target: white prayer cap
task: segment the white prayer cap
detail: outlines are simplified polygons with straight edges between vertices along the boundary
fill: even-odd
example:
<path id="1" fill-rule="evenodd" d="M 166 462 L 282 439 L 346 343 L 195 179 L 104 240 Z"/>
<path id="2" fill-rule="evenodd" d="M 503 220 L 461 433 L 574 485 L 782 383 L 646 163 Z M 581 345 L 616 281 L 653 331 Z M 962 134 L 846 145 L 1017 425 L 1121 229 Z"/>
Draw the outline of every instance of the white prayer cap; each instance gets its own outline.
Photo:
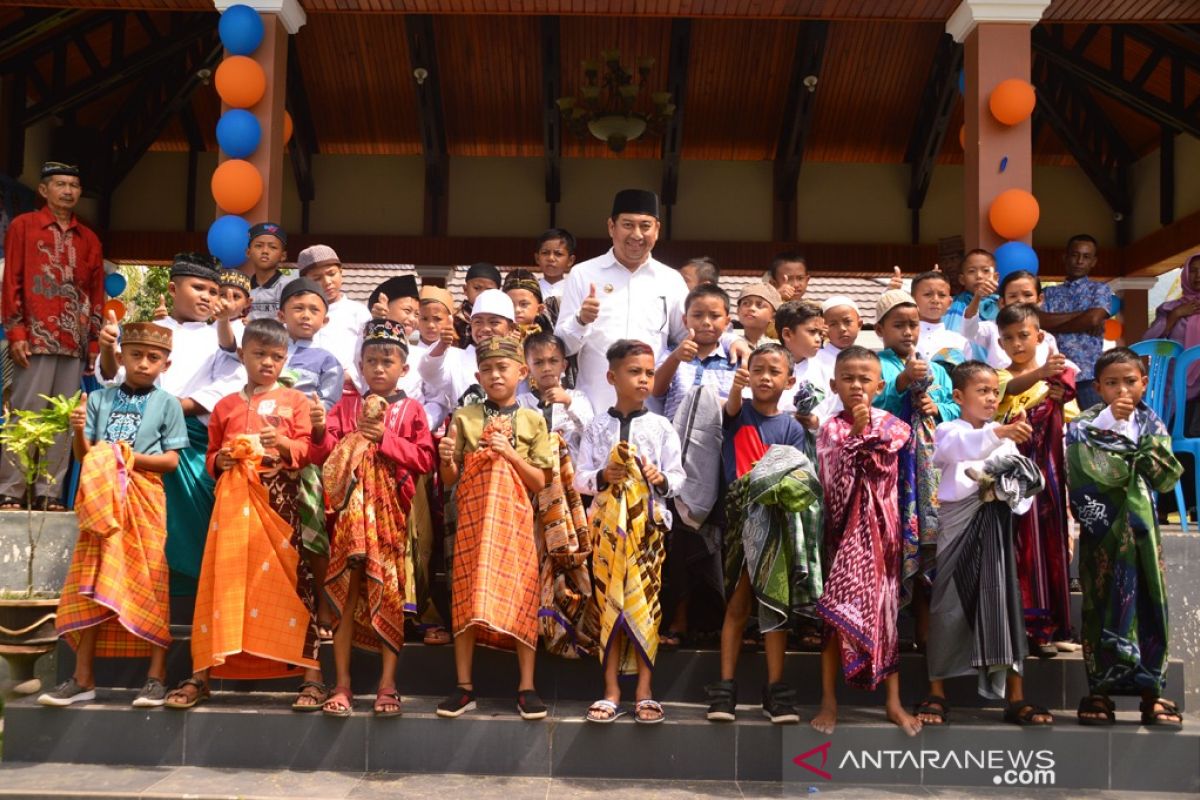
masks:
<path id="1" fill-rule="evenodd" d="M 861 316 L 861 313 L 855 301 L 850 297 L 843 295 L 835 295 L 825 300 L 820 307 L 823 314 L 836 307 L 843 306 L 848 306 Z"/>
<path id="2" fill-rule="evenodd" d="M 515 311 L 513 303 L 510 297 L 498 289 L 488 289 L 479 294 L 472 305 L 472 316 L 480 314 L 491 314 L 502 317 L 515 323 Z"/>

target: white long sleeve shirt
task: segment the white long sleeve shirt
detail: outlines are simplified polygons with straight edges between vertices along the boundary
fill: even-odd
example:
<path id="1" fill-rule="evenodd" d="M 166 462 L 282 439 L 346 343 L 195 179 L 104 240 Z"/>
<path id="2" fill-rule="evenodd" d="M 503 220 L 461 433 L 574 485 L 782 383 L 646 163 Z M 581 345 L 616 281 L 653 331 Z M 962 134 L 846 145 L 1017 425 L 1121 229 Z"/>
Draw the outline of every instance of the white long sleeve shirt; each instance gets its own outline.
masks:
<path id="1" fill-rule="evenodd" d="M 359 370 L 358 361 L 361 350 L 364 328 L 371 318 L 370 312 L 365 304 L 355 301 L 343 295 L 339 300 L 329 305 L 327 315 L 329 320 L 317 333 L 313 340 L 313 346 L 326 350 L 337 358 L 345 373 L 362 392 L 366 389 Z"/>
<path id="2" fill-rule="evenodd" d="M 654 465 L 667 477 L 667 489 L 659 497 L 675 497 L 686 479 L 682 464 L 682 449 L 678 434 L 669 420 L 662 416 L 646 410 L 635 412 L 628 418 L 622 418 L 612 409 L 596 416 L 585 431 L 578 455 L 574 485 L 579 492 L 594 495 L 601 491 L 601 474 L 607 465 L 613 447 L 624 439 L 636 446 L 638 457 Z M 669 526 L 671 517 L 664 502 L 663 507 L 665 521 Z"/>
<path id="3" fill-rule="evenodd" d="M 1001 346 L 999 329 L 994 321 L 981 320 L 978 315 L 974 317 L 963 317 L 963 335 L 969 340 L 985 348 L 989 365 L 997 369 L 1007 369 L 1011 364 L 1011 360 Z M 1044 332 L 1044 340 L 1037 345 L 1035 353 L 1036 364 L 1043 367 L 1050 355 L 1059 352 L 1055 338 L 1050 332 Z"/>
<path id="4" fill-rule="evenodd" d="M 963 418 L 938 424 L 935 434 L 934 464 L 942 471 L 938 491 L 939 502 L 951 502 L 965 499 L 979 491 L 979 483 L 968 475 L 968 469 L 981 474 L 986 463 L 1002 456 L 1013 456 L 1021 454 L 1013 440 L 999 437 L 995 431 L 1000 423 L 988 422 L 978 429 Z M 1021 501 L 1013 513 L 1022 514 L 1029 510 L 1033 501 L 1032 496 Z"/>
<path id="5" fill-rule="evenodd" d="M 560 433 L 566 441 L 573 459 L 577 459 L 584 434 L 594 418 L 593 410 L 587 397 L 578 390 L 566 390 L 572 401 L 569 406 L 555 403 L 546 408 L 541 407 L 539 399 L 531 392 L 525 392 L 518 395 L 516 401 L 520 407 L 532 409 L 544 415 L 549 412 L 548 427 L 550 431 Z"/>

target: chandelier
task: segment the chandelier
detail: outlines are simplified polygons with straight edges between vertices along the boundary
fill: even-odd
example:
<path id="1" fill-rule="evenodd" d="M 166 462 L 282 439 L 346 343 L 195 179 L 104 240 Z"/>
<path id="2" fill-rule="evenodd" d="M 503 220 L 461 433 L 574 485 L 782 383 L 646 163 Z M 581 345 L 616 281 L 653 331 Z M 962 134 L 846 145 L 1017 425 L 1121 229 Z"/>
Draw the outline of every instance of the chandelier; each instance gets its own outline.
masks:
<path id="1" fill-rule="evenodd" d="M 581 63 L 584 74 L 584 83 L 576 97 L 560 97 L 556 102 L 565 124 L 570 131 L 582 140 L 589 134 L 602 141 L 615 153 L 621 153 L 628 143 L 647 133 L 660 136 L 667 122 L 674 114 L 676 107 L 669 92 L 664 91 L 649 93 L 649 103 L 639 101 L 643 96 L 649 74 L 655 63 L 652 57 L 638 57 L 636 72 L 626 70 L 621 63 L 619 50 L 602 50 L 599 61 L 586 60 Z M 639 105 L 643 108 L 652 104 L 653 111 L 638 110 Z"/>

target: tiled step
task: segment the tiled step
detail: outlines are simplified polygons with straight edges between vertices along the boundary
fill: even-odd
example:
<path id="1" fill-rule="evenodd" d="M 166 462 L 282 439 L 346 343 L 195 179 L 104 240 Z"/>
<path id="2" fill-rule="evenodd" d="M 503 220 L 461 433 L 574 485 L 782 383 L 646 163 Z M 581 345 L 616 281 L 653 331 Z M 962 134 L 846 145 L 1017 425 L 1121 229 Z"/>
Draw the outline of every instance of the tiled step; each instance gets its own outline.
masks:
<path id="1" fill-rule="evenodd" d="M 287 694 L 234 695 L 218 693 L 211 702 L 189 712 L 130 709 L 131 691 L 103 692 L 99 704 L 59 709 L 42 708 L 26 698 L 9 706 L 6 713 L 5 757 L 7 761 L 371 772 L 420 772 L 563 777 L 619 777 L 635 779 L 783 781 L 783 788 L 801 792 L 846 784 L 1039 788 L 1200 792 L 1200 720 L 1189 716 L 1184 732 L 1145 729 L 1127 712 L 1113 729 L 1084 728 L 1064 714 L 1053 728 L 1032 730 L 1000 723 L 998 712 L 956 709 L 950 726 L 907 737 L 885 720 L 881 709 L 843 708 L 838 730 L 827 737 L 805 725 L 771 726 L 752 705 L 742 707 L 734 724 L 708 723 L 700 705 L 669 703 L 664 725 L 637 725 L 627 717 L 607 726 L 583 722 L 585 701 L 553 701 L 549 720 L 522 722 L 510 700 L 481 700 L 480 709 L 453 721 L 434 716 L 436 698 L 405 695 L 403 718 L 380 720 L 369 714 L 369 698 L 360 698 L 350 719 L 291 713 Z"/>

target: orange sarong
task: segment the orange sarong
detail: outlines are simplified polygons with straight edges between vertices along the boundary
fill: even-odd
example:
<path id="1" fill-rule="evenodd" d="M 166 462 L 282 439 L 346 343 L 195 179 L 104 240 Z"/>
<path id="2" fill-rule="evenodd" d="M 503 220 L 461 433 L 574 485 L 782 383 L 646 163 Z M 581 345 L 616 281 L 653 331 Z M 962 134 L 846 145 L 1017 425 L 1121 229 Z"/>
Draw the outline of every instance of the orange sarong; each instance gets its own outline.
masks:
<path id="1" fill-rule="evenodd" d="M 57 612 L 56 629 L 72 648 L 78 647 L 81 630 L 99 625 L 95 656 L 99 657 L 149 657 L 154 646 L 166 648 L 171 642 L 169 627 L 169 575 L 165 554 L 166 526 L 165 495 L 159 475 L 135 471 L 136 457 L 127 443 L 97 443 L 82 460 L 76 508 L 80 534 L 64 584 Z"/>
<path id="2" fill-rule="evenodd" d="M 379 453 L 377 446 L 355 431 L 338 443 L 325 464 L 323 476 L 330 506 L 341 509 L 332 528 L 329 565 L 325 589 L 340 619 L 345 617 L 347 604 L 351 605 L 350 618 L 354 626 L 353 643 L 362 649 L 379 650 L 381 641 L 397 653 L 404 642 L 404 628 L 408 526 L 397 488 L 394 463 Z M 351 569 L 363 565 L 363 576 L 358 597 L 349 597 Z"/>
<path id="3" fill-rule="evenodd" d="M 464 467 L 455 492 L 458 520 L 452 555 L 452 626 L 455 636 L 475 625 L 478 644 L 512 650 L 517 642 L 536 648 L 538 639 L 538 614 L 540 603 L 539 560 L 533 530 L 533 509 L 526 489 L 514 467 L 492 451 L 481 449 L 464 454 Z M 494 418 L 485 427 L 481 441 L 486 441 L 498 423 Z"/>
<path id="4" fill-rule="evenodd" d="M 221 476 L 216 485 L 215 502 L 201 567 L 192 633 L 193 671 L 211 669 L 214 677 L 237 679 L 265 679 L 298 674 L 298 667 L 319 668 L 311 640 L 311 612 L 296 591 L 300 558 L 290 525 L 270 506 L 267 490 L 257 472 L 263 454 L 254 437 L 242 435 L 232 439 L 230 446 L 236 465 Z"/>

